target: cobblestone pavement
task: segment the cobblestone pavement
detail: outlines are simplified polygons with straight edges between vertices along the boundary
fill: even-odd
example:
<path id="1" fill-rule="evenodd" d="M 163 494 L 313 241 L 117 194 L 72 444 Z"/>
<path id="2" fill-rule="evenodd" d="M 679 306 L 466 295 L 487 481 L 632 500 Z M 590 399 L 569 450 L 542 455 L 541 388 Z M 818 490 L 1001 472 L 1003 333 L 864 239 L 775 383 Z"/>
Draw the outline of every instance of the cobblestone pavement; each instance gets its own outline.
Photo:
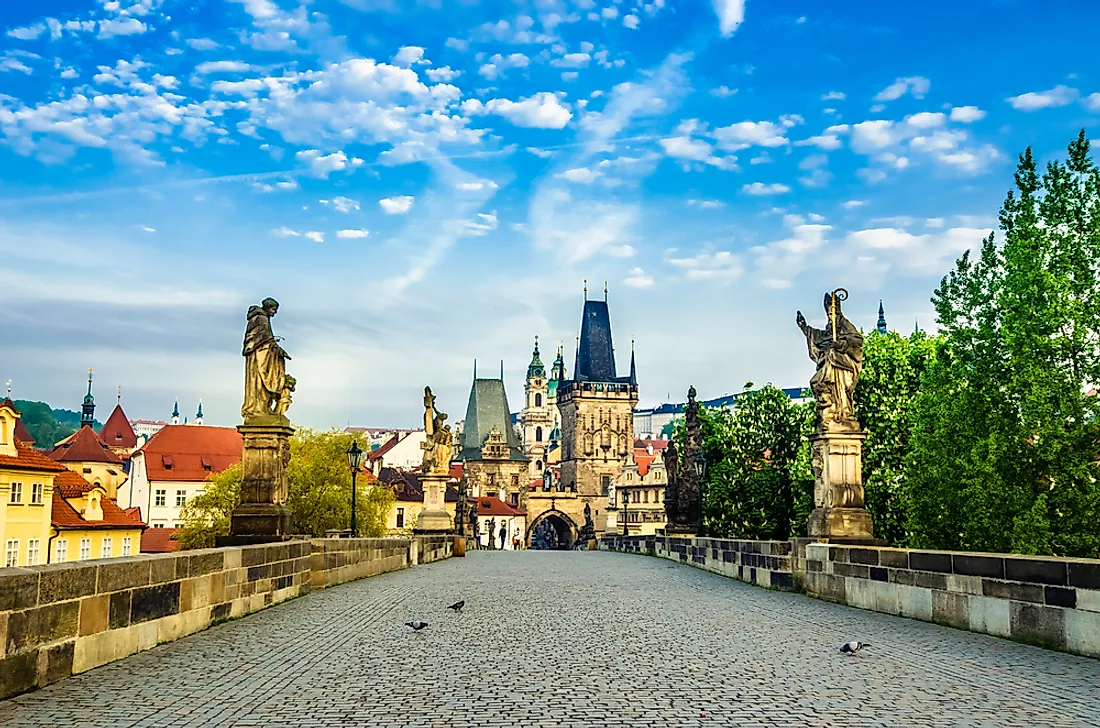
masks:
<path id="1" fill-rule="evenodd" d="M 1100 726 L 1100 662 L 952 629 L 761 589 L 660 559 L 602 552 L 471 552 L 466 559 L 455 559 L 333 587 L 72 678 L 0 704 L 1 726 L 266 726 L 479 727 L 853 726 Z M 860 658 L 841 656 L 838 646 L 850 638 L 873 643 Z M 411 619 L 427 620 L 430 627 L 416 634 L 402 624 Z M 444 606 L 464 597 L 464 613 L 453 615 Z"/>

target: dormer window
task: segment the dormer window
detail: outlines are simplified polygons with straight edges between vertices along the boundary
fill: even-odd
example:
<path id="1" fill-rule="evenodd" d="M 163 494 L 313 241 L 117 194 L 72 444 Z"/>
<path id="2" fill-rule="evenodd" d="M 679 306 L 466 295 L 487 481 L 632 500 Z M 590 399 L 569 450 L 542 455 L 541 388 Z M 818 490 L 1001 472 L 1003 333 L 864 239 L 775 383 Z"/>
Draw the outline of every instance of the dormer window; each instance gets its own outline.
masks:
<path id="1" fill-rule="evenodd" d="M 212 471 L 212 462 L 209 457 L 205 455 L 201 457 L 201 462 L 202 466 L 205 471 Z"/>
<path id="2" fill-rule="evenodd" d="M 171 470 L 174 464 L 172 455 L 162 455 L 162 462 L 163 468 L 167 470 Z"/>

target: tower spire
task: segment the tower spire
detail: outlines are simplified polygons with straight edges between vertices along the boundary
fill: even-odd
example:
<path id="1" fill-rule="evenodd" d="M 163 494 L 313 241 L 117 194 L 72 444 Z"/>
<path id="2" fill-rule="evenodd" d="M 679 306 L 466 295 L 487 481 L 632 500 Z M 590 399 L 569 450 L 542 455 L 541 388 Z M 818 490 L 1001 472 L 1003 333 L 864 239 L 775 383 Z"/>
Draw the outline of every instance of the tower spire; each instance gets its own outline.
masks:
<path id="1" fill-rule="evenodd" d="M 121 385 L 117 385 L 116 400 L 116 404 L 120 405 L 121 401 Z"/>
<path id="2" fill-rule="evenodd" d="M 878 313 L 877 329 L 879 333 L 884 334 L 888 332 L 886 319 L 885 318 L 883 304 L 881 298 Z"/>
<path id="3" fill-rule="evenodd" d="M 504 364 L 503 360 L 504 359 L 500 360 L 500 380 L 503 381 L 504 379 Z"/>
<path id="4" fill-rule="evenodd" d="M 584 279 L 584 299 L 587 303 L 587 290 L 588 292 L 587 283 L 587 279 Z"/>
<path id="5" fill-rule="evenodd" d="M 178 396 L 175 401 L 171 420 L 171 424 L 178 425 L 180 418 L 178 400 Z"/>
<path id="6" fill-rule="evenodd" d="M 475 357 L 473 364 L 473 377 L 476 381 L 477 377 L 477 361 Z"/>
<path id="7" fill-rule="evenodd" d="M 94 422 L 94 413 L 95 405 L 92 391 L 93 369 L 89 368 L 88 373 L 88 389 L 82 405 L 81 426 L 92 426 Z"/>
<path id="8" fill-rule="evenodd" d="M 630 384 L 637 384 L 636 374 L 635 355 L 635 340 L 632 336 L 631 343 L 631 351 L 630 374 Z"/>

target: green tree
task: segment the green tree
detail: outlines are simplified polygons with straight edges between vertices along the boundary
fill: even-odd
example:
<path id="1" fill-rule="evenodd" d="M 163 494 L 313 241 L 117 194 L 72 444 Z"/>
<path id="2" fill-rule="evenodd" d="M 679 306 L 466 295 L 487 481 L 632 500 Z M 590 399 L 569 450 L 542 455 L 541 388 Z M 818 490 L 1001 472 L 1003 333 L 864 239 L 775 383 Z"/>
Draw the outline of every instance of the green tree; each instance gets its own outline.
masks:
<path id="1" fill-rule="evenodd" d="M 1097 482 L 1100 400 L 1087 390 L 1100 380 L 1100 176 L 1090 157 L 1088 141 L 1083 132 L 1069 145 L 1067 162 L 1052 161 L 1040 176 L 1030 148 L 1021 156 L 1015 177 L 1016 189 L 1008 194 L 1000 215 L 1001 243 L 993 233 L 984 242 L 976 261 L 965 253 L 932 297 L 943 335 L 914 402 L 907 488 L 909 542 L 915 546 L 1095 557 L 1100 549 L 1100 487 Z"/>
<path id="2" fill-rule="evenodd" d="M 47 403 L 35 401 L 16 400 L 14 403 L 21 416 L 24 426 L 38 447 L 48 448 L 75 432 L 79 422 L 79 414 L 61 410 L 52 410 Z M 67 415 L 75 415 L 75 422 L 68 421 Z M 63 423 L 58 417 L 58 413 L 67 418 Z"/>
<path id="3" fill-rule="evenodd" d="M 705 484 L 705 502 L 704 511 L 708 533 L 718 537 L 756 539 L 787 539 L 798 524 L 797 508 L 806 475 L 795 466 L 801 444 L 808 432 L 810 410 L 804 405 L 797 405 L 782 391 L 769 384 L 763 388 L 744 392 L 738 398 L 734 409 L 700 410 L 702 445 L 708 468 Z M 682 420 L 677 422 L 674 435 L 680 452 L 684 452 L 685 427 Z M 694 467 L 692 463 L 683 463 L 684 468 Z"/>
<path id="4" fill-rule="evenodd" d="M 297 532 L 320 538 L 329 530 L 349 528 L 351 513 L 351 477 L 346 454 L 354 436 L 334 430 L 322 432 L 300 428 L 291 439 L 291 457 L 287 472 L 289 484 L 288 505 Z M 241 468 L 239 464 L 209 478 L 204 493 L 191 499 L 182 509 L 183 526 L 180 536 L 181 548 L 200 548 L 212 546 L 216 536 L 229 534 L 231 512 L 240 500 Z M 357 477 L 356 515 L 360 536 L 376 537 L 384 535 L 386 519 L 394 498 L 391 489 L 371 485 L 366 474 Z"/>
<path id="5" fill-rule="evenodd" d="M 934 340 L 918 330 L 908 337 L 892 332 L 884 334 L 873 329 L 864 339 L 864 366 L 855 394 L 857 416 L 868 435 L 863 447 L 863 478 L 867 508 L 872 515 L 876 536 L 893 545 L 903 544 L 906 537 L 906 509 L 904 497 L 905 457 L 910 448 L 910 413 L 913 399 L 919 390 L 921 378 L 935 349 Z"/>

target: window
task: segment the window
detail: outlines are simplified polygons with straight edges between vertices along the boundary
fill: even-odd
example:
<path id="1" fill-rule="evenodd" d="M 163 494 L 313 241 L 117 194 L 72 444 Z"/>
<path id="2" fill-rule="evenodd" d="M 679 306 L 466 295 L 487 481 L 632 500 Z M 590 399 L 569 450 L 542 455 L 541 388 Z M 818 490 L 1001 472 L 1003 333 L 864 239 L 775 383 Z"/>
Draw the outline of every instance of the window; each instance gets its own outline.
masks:
<path id="1" fill-rule="evenodd" d="M 165 524 L 161 523 L 155 523 L 154 525 L 153 523 L 153 528 L 164 528 L 165 526 Z"/>
<path id="2" fill-rule="evenodd" d="M 541 442 L 543 438 L 543 432 L 541 426 L 537 426 L 535 433 L 535 442 Z"/>
<path id="3" fill-rule="evenodd" d="M 44 485 L 41 483 L 32 483 L 31 500 L 31 504 L 35 505 L 39 505 L 43 504 Z"/>
<path id="4" fill-rule="evenodd" d="M 541 393 L 536 393 L 535 396 L 535 406 L 537 407 L 541 407 L 542 405 L 542 397 Z M 540 438 L 542 437 L 538 438 L 536 439 L 542 439 Z"/>
<path id="5" fill-rule="evenodd" d="M 67 559 L 67 539 L 58 539 L 55 543 L 54 563 L 64 563 Z"/>
<path id="6" fill-rule="evenodd" d="M 610 476 L 604 475 L 602 478 L 601 483 L 602 495 L 608 495 L 611 478 Z"/>
<path id="7" fill-rule="evenodd" d="M 86 560 L 90 558 L 91 548 L 91 539 L 87 537 L 80 539 L 80 547 L 79 560 Z"/>
<path id="8" fill-rule="evenodd" d="M 154 505 L 159 506 L 166 506 L 166 489 L 157 489 L 155 492 L 155 498 Z"/>
<path id="9" fill-rule="evenodd" d="M 17 561 L 19 549 L 19 541 L 16 539 L 10 539 L 6 542 L 5 559 L 5 567 L 13 567 L 17 566 Z"/>
<path id="10" fill-rule="evenodd" d="M 647 490 L 643 492 L 643 502 L 648 503 L 649 501 L 649 491 Z"/>
<path id="11" fill-rule="evenodd" d="M 519 502 L 519 493 L 510 493 L 510 503 L 514 506 L 518 506 Z"/>
<path id="12" fill-rule="evenodd" d="M 202 466 L 205 471 L 212 472 L 213 466 L 211 458 L 208 456 L 203 455 L 201 458 L 201 462 Z"/>
<path id="13" fill-rule="evenodd" d="M 27 556 L 27 565 L 30 566 L 38 565 L 39 561 L 40 547 L 40 539 L 28 539 Z"/>
<path id="14" fill-rule="evenodd" d="M 14 504 L 22 504 L 22 482 L 12 482 L 10 485 L 9 503 Z"/>
<path id="15" fill-rule="evenodd" d="M 187 495 L 185 490 L 177 490 L 176 492 L 175 503 L 176 507 L 181 507 L 185 505 L 187 499 Z"/>
<path id="16" fill-rule="evenodd" d="M 396 513 L 396 528 L 404 528 L 405 514 L 404 508 L 397 508 Z"/>
<path id="17" fill-rule="evenodd" d="M 167 470 L 171 470 L 174 464 L 172 455 L 162 455 L 162 462 L 163 468 Z"/>
<path id="18" fill-rule="evenodd" d="M 101 543 L 101 558 L 110 558 L 112 555 L 113 545 L 111 537 L 103 537 Z"/>
<path id="19" fill-rule="evenodd" d="M 122 556 L 130 556 L 132 551 L 132 537 L 128 536 L 125 536 L 122 538 L 121 553 Z"/>

